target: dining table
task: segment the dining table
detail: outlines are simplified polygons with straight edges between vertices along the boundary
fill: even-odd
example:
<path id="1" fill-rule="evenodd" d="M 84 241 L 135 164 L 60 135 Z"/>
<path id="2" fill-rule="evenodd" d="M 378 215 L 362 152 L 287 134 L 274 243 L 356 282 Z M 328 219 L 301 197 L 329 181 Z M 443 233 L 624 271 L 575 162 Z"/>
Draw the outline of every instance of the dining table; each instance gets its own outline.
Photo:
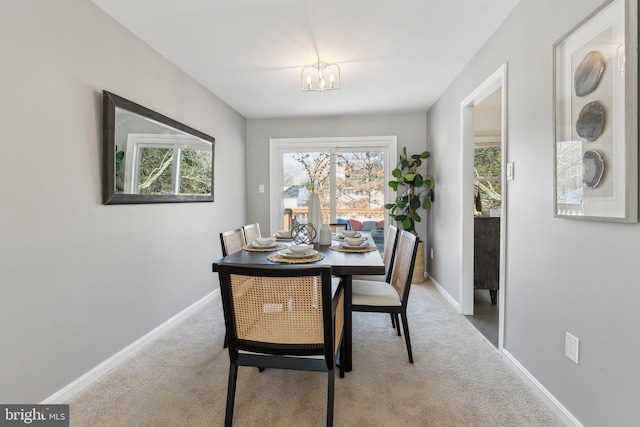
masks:
<path id="1" fill-rule="evenodd" d="M 278 251 L 253 250 L 249 247 L 214 261 L 212 266 L 213 272 L 217 272 L 220 265 L 227 265 L 253 267 L 276 266 L 280 268 L 295 268 L 301 265 L 330 265 L 332 269 L 332 274 L 341 278 L 345 298 L 344 311 L 344 331 L 343 336 L 345 351 L 345 358 L 339 362 L 344 365 L 344 371 L 352 371 L 352 275 L 382 275 L 386 272 L 383 260 L 377 249 L 366 252 L 344 251 L 340 249 L 341 242 L 334 234 L 331 245 L 320 245 L 316 242 L 313 246 L 315 250 L 322 255 L 322 259 L 312 263 L 300 264 L 288 264 L 271 261 L 267 258 Z M 370 247 L 376 247 L 370 233 L 362 232 L 363 236 Z M 284 246 L 289 246 L 294 241 L 278 240 L 279 250 L 283 250 Z"/>

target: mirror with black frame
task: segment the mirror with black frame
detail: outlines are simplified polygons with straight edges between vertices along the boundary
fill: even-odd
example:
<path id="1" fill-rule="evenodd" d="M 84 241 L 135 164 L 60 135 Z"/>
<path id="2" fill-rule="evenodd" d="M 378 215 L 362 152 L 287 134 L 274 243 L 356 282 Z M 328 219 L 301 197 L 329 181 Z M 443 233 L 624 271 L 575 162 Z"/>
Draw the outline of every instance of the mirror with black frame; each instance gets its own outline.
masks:
<path id="1" fill-rule="evenodd" d="M 214 138 L 158 113 L 107 91 L 103 91 L 103 204 L 128 204 L 184 202 L 213 202 L 214 165 Z"/>

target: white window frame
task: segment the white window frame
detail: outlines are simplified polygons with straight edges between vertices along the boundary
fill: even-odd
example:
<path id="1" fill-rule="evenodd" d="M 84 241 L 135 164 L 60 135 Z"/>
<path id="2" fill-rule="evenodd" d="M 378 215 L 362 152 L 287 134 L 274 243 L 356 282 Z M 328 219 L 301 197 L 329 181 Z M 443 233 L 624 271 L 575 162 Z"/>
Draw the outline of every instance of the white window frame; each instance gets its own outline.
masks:
<path id="1" fill-rule="evenodd" d="M 140 157 L 142 148 L 157 148 L 172 149 L 174 153 L 172 165 L 172 194 L 179 194 L 180 178 L 181 150 L 188 149 L 208 151 L 212 151 L 212 143 L 186 135 L 160 134 L 128 134 L 125 156 L 125 166 L 124 187 L 125 193 L 139 194 L 140 168 Z"/>

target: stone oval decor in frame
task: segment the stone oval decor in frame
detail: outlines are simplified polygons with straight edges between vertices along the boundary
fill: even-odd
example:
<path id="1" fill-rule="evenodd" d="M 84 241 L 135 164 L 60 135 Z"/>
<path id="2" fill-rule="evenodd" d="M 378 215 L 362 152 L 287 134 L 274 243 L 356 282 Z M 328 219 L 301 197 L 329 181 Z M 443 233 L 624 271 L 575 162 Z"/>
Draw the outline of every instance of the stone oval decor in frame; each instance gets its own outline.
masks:
<path id="1" fill-rule="evenodd" d="M 591 142 L 597 139 L 601 134 L 604 128 L 605 122 L 605 108 L 599 101 L 592 101 L 584 106 L 580 112 L 576 124 L 576 131 L 580 139 L 584 141 Z"/>
<path id="2" fill-rule="evenodd" d="M 586 151 L 583 155 L 583 185 L 587 188 L 596 188 L 600 182 L 604 171 L 604 162 L 600 154 L 596 151 Z"/>
<path id="3" fill-rule="evenodd" d="M 605 63 L 600 52 L 598 51 L 592 51 L 587 53 L 576 69 L 574 76 L 574 84 L 575 92 L 578 97 L 583 97 L 593 92 L 598 86 L 605 68 Z"/>

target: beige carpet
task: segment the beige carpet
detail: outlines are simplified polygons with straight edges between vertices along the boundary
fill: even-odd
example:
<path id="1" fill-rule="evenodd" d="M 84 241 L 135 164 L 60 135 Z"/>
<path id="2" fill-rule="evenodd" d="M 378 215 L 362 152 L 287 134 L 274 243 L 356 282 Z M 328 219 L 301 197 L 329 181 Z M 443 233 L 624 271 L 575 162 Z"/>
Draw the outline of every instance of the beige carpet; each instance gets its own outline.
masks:
<path id="1" fill-rule="evenodd" d="M 384 314 L 354 313 L 354 368 L 343 380 L 336 376 L 335 426 L 509 426 L 563 426 L 561 422 L 499 357 L 492 346 L 461 316 L 455 312 L 429 282 L 412 287 L 409 308 L 409 318 L 415 364 L 409 365 L 403 338 L 398 337 L 390 326 L 390 317 Z M 224 419 L 228 372 L 228 352 L 223 347 L 224 330 L 221 303 L 217 298 L 199 312 L 141 351 L 70 401 L 70 426 L 222 426 Z M 291 371 L 267 370 L 261 373 L 255 368 L 240 368 L 233 426 L 324 426 L 326 411 L 326 374 Z"/>

